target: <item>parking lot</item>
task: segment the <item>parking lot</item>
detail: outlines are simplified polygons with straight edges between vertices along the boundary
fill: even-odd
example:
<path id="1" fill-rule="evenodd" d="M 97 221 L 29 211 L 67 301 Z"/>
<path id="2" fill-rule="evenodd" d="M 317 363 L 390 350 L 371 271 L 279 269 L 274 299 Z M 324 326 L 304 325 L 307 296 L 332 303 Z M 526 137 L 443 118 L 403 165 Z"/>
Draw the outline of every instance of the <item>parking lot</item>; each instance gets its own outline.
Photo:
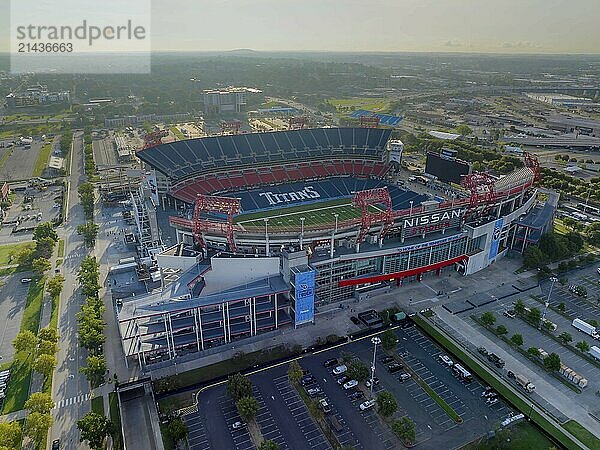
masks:
<path id="1" fill-rule="evenodd" d="M 485 433 L 510 414 L 511 410 L 501 400 L 490 406 L 482 395 L 485 388 L 477 379 L 465 384 L 453 376 L 450 368 L 437 357 L 443 352 L 431 340 L 415 327 L 396 330 L 400 342 L 396 353 L 401 353 L 404 364 L 408 365 L 460 415 L 463 422 L 457 425 L 420 386 L 411 379 L 403 382 L 398 379 L 403 372 L 390 373 L 380 359 L 385 356 L 379 347 L 375 373 L 380 381 L 373 389 L 374 396 L 383 389 L 392 392 L 398 403 L 397 417 L 407 415 L 416 423 L 416 448 L 456 448 Z M 310 387 L 319 387 L 321 391 L 314 398 L 324 398 L 331 408 L 326 417 L 335 417 L 340 426 L 339 431 L 334 431 L 340 443 L 358 449 L 397 449 L 401 444 L 387 425 L 380 420 L 374 407 L 363 411 L 358 406 L 370 397 L 368 390 L 362 384 L 357 388 L 345 389 L 335 381 L 339 376 L 332 375 L 331 368 L 323 366 L 326 360 L 350 354 L 370 366 L 373 348 L 369 338 L 303 358 L 299 361 L 303 369 L 314 377 Z M 280 448 L 326 450 L 331 446 L 311 416 L 299 395 L 288 381 L 286 364 L 250 376 L 260 407 L 257 418 L 265 439 L 272 439 L 279 443 Z M 184 416 L 190 430 L 188 439 L 191 449 L 249 449 L 254 447 L 245 427 L 234 430 L 232 425 L 240 419 L 233 403 L 225 394 L 225 386 L 221 385 L 201 393 L 198 412 Z"/>
<path id="2" fill-rule="evenodd" d="M 550 303 L 553 307 L 557 307 L 563 302 L 565 306 L 565 313 L 571 316 L 580 318 L 586 321 L 593 320 L 600 322 L 600 277 L 597 272 L 597 266 L 593 265 L 584 268 L 568 272 L 565 276 L 567 277 L 567 282 L 564 286 L 559 283 L 555 283 L 550 298 Z M 587 291 L 587 298 L 584 298 L 569 291 L 569 285 L 584 286 Z M 548 295 L 551 284 L 549 280 L 543 280 L 540 284 L 545 299 Z"/>
<path id="3" fill-rule="evenodd" d="M 475 314 L 480 315 L 485 311 L 492 311 L 496 317 L 496 322 L 494 326 L 504 325 L 508 331 L 507 336 L 509 337 L 516 333 L 522 334 L 524 342 L 522 348 L 526 349 L 530 347 L 541 348 L 548 353 L 557 353 L 563 363 L 588 380 L 588 385 L 579 396 L 566 388 L 565 392 L 569 395 L 576 396 L 578 401 L 592 406 L 597 404 L 595 393 L 600 387 L 600 369 L 584 359 L 577 354 L 518 317 L 512 318 L 506 316 L 504 312 L 511 309 L 516 298 L 507 298 L 496 304 L 482 307 Z M 569 320 L 548 308 L 546 319 L 556 324 L 557 328 L 553 335 L 557 336 L 564 332 L 570 333 L 573 339 L 572 344 L 582 341 L 587 342 L 590 346 L 599 344 L 596 340 L 574 328 Z M 544 305 L 530 298 L 520 298 L 529 309 L 535 307 L 543 311 Z M 552 380 L 553 384 L 559 382 Z M 551 380 L 550 376 L 546 377 Z"/>
<path id="4" fill-rule="evenodd" d="M 19 331 L 24 310 L 26 303 L 29 283 L 21 283 L 21 279 L 25 278 L 29 278 L 33 275 L 28 272 L 21 272 L 13 275 L 6 276 L 0 278 L 0 299 L 0 315 L 3 319 L 0 325 L 0 364 L 12 360 L 14 353 L 14 349 L 12 343 Z"/>

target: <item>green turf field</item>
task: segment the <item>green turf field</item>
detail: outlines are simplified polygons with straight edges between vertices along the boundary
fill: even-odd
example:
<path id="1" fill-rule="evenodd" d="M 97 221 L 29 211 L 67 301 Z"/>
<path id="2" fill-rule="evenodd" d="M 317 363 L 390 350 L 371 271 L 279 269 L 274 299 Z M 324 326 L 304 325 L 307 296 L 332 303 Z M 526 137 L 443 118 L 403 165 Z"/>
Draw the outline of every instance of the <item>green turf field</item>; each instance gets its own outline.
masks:
<path id="1" fill-rule="evenodd" d="M 361 215 L 360 209 L 354 208 L 351 204 L 351 199 L 345 198 L 310 204 L 240 215 L 234 218 L 234 222 L 240 224 L 246 228 L 259 227 L 264 228 L 264 219 L 269 218 L 268 225 L 270 229 L 300 229 L 301 223 L 301 218 L 305 217 L 305 229 L 315 225 L 330 224 L 335 224 L 335 218 L 334 214 L 338 214 L 338 222 L 340 223 L 347 220 L 359 218 Z"/>

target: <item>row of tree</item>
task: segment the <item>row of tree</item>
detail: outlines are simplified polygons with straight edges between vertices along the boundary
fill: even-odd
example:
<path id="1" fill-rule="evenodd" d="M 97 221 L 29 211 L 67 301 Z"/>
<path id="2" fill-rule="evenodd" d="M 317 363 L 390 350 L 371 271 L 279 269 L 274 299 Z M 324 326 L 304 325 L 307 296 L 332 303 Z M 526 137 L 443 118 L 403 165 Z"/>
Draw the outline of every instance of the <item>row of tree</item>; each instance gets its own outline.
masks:
<path id="1" fill-rule="evenodd" d="M 78 195 L 84 211 L 85 223 L 81 224 L 77 226 L 77 233 L 83 237 L 86 248 L 94 248 L 99 228 L 98 224 L 94 223 L 94 207 L 95 197 L 93 184 L 87 182 L 80 185 L 78 189 Z"/>
<path id="2" fill-rule="evenodd" d="M 103 316 L 105 309 L 104 305 L 98 294 L 100 289 L 99 278 L 99 264 L 94 256 L 86 256 L 82 261 L 77 277 L 82 289 L 85 300 L 77 316 L 79 341 L 80 345 L 88 350 L 88 354 L 85 367 L 81 367 L 80 371 L 86 375 L 92 387 L 97 387 L 104 382 L 107 369 L 103 351 L 105 322 Z"/>
<path id="3" fill-rule="evenodd" d="M 584 242 L 582 236 L 576 232 L 569 232 L 562 235 L 554 233 L 548 233 L 542 236 L 538 244 L 529 246 L 525 251 L 523 257 L 523 263 L 526 268 L 540 268 L 551 262 L 570 257 L 579 253 L 583 248 Z"/>
<path id="4" fill-rule="evenodd" d="M 84 168 L 85 174 L 89 177 L 96 175 L 96 169 L 94 161 L 93 152 L 92 141 L 92 137 L 90 133 L 86 133 L 84 136 Z"/>

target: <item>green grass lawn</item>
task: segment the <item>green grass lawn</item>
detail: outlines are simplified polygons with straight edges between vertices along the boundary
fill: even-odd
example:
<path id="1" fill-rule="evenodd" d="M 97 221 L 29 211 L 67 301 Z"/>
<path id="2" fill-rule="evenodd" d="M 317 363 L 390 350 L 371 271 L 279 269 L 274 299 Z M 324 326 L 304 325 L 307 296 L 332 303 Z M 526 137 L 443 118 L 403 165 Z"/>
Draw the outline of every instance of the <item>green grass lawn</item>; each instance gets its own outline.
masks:
<path id="1" fill-rule="evenodd" d="M 515 449 L 540 450 L 547 450 L 556 445 L 551 441 L 538 429 L 529 422 L 522 422 L 512 427 L 497 432 L 494 438 L 490 439 L 483 437 L 461 448 L 463 450 Z"/>
<path id="2" fill-rule="evenodd" d="M 91 399 L 91 409 L 92 411 L 105 416 L 104 409 L 103 396 L 98 396 Z"/>
<path id="3" fill-rule="evenodd" d="M 14 149 L 14 147 L 13 147 L 6 149 L 6 151 L 0 160 L 0 168 L 4 166 L 6 162 L 12 153 Z"/>
<path id="4" fill-rule="evenodd" d="M 18 253 L 27 248 L 32 249 L 34 248 L 34 242 L 20 242 L 22 243 L 8 244 L 0 246 L 0 266 L 8 265 L 12 264 L 16 264 L 16 260 L 10 261 L 11 256 L 16 257 Z"/>
<path id="5" fill-rule="evenodd" d="M 338 221 L 342 222 L 346 220 L 355 219 L 361 217 L 361 211 L 351 205 L 351 199 L 343 198 L 318 203 L 308 204 L 286 208 L 259 212 L 240 215 L 234 218 L 234 222 L 244 225 L 246 227 L 257 227 L 264 228 L 264 218 L 269 218 L 268 225 L 270 229 L 283 228 L 281 229 L 289 228 L 300 229 L 301 225 L 301 217 L 305 217 L 305 227 L 310 227 L 311 225 L 332 224 L 335 222 L 334 214 L 338 214 Z M 377 207 L 371 207 L 371 211 L 377 211 Z"/>
<path id="6" fill-rule="evenodd" d="M 176 136 L 177 140 L 182 140 L 186 139 L 186 138 L 176 126 L 171 126 L 170 129 L 171 132 Z"/>
<path id="7" fill-rule="evenodd" d="M 113 423 L 115 427 L 115 433 L 113 437 L 113 448 L 116 450 L 123 450 L 123 441 L 121 431 L 121 418 L 118 403 L 118 397 L 116 392 L 110 392 L 109 395 L 109 407 L 110 419 Z"/>
<path id="8" fill-rule="evenodd" d="M 599 439 L 580 424 L 574 420 L 570 420 L 564 424 L 564 428 L 566 429 L 579 439 L 579 440 L 593 450 L 600 450 L 600 439 Z"/>
<path id="9" fill-rule="evenodd" d="M 60 239 L 58 243 L 57 255 L 59 259 L 64 257 L 65 246 L 65 242 L 64 239 Z"/>
<path id="10" fill-rule="evenodd" d="M 6 396 L 1 413 L 4 414 L 22 409 L 24 404 L 28 397 L 32 371 L 33 356 L 26 352 L 16 352 L 11 369 L 11 377 L 6 392 Z M 45 282 L 45 278 L 33 280 L 29 288 L 26 305 L 21 324 L 20 331 L 30 330 L 37 335 L 39 327 L 41 309 Z"/>
<path id="11" fill-rule="evenodd" d="M 334 106 L 340 113 L 350 113 L 357 109 L 363 109 L 375 112 L 380 112 L 385 113 L 389 112 L 390 103 L 387 99 L 379 98 L 336 98 L 327 100 L 327 102 Z"/>
<path id="12" fill-rule="evenodd" d="M 41 148 L 39 153 L 34 167 L 32 177 L 40 177 L 43 173 L 44 169 L 47 167 L 52 147 L 52 143 L 45 143 Z"/>

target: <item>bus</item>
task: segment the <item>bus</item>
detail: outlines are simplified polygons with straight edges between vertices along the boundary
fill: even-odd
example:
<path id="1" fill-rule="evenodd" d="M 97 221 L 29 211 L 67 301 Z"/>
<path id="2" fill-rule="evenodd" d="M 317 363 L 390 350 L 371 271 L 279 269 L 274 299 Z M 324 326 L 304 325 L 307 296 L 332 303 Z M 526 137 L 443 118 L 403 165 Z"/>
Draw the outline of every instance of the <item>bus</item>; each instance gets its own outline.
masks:
<path id="1" fill-rule="evenodd" d="M 470 372 L 469 372 L 465 369 L 459 364 L 454 364 L 453 368 L 452 366 L 452 371 L 454 375 L 462 381 L 465 382 L 469 382 L 473 380 L 473 378 Z"/>

